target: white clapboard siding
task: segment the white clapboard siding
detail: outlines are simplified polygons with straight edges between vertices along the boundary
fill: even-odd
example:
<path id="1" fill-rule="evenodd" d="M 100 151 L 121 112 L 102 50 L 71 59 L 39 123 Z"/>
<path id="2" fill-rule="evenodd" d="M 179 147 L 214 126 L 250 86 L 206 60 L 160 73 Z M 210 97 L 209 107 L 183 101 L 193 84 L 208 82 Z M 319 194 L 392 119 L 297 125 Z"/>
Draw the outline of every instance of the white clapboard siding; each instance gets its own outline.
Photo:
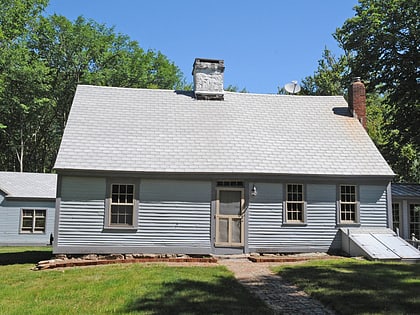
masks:
<path id="1" fill-rule="evenodd" d="M 387 214 L 386 209 L 387 204 L 386 191 L 383 186 L 376 186 L 360 185 L 360 220 L 363 227 L 387 227 Z"/>
<path id="2" fill-rule="evenodd" d="M 138 211 L 138 226 L 137 231 L 131 232 L 112 231 L 104 230 L 105 202 L 106 192 L 106 180 L 99 178 L 63 178 L 63 191 L 60 209 L 60 218 L 58 246 L 92 246 L 92 248 L 105 246 L 114 247 L 122 246 L 129 247 L 163 247 L 167 246 L 188 247 L 210 247 L 210 208 L 211 182 L 185 181 L 140 180 L 140 199 Z M 102 199 L 93 199 L 101 196 Z"/>
<path id="3" fill-rule="evenodd" d="M 55 200 L 47 201 L 39 201 L 33 200 L 29 201 L 23 200 L 9 200 L 3 196 L 2 197 L 0 191 L 0 245 L 37 245 L 41 246 L 49 244 L 50 240 L 50 236 L 54 231 L 55 209 Z M 21 233 L 21 213 L 22 209 L 37 209 L 46 210 L 46 225 L 44 233 Z"/>

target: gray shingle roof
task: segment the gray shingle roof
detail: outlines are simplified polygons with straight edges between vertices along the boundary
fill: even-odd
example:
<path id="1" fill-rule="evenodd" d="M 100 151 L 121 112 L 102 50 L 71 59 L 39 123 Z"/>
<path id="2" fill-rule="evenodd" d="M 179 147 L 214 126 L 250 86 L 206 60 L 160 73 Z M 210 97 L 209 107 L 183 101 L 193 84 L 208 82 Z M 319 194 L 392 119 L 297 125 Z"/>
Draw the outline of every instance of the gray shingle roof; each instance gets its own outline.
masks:
<path id="1" fill-rule="evenodd" d="M 392 196 L 395 197 L 415 197 L 420 198 L 420 184 L 412 184 L 396 183 L 392 183 L 391 187 L 392 191 Z"/>
<path id="2" fill-rule="evenodd" d="M 57 174 L 31 173 L 2 172 L 0 173 L 0 190 L 5 193 L 7 197 L 20 198 L 31 198 L 54 199 L 56 196 L 56 192 Z"/>
<path id="3" fill-rule="evenodd" d="M 136 89 L 89 86 L 78 86 L 56 162 L 55 169 L 135 171 L 140 172 L 235 173 L 259 174 L 366 175 L 392 176 L 393 172 L 382 157 L 365 131 L 357 120 L 347 115 L 347 104 L 343 97 L 295 96 L 250 94 L 225 92 L 225 101 L 195 100 L 191 93 L 166 90 Z"/>

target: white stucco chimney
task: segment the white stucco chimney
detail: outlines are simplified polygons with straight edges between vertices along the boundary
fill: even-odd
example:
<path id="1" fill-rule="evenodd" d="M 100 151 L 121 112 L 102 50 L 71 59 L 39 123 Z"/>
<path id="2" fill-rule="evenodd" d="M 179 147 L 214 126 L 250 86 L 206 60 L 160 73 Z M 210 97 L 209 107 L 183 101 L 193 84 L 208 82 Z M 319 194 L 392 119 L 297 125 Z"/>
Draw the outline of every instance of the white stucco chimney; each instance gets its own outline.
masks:
<path id="1" fill-rule="evenodd" d="M 193 70 L 192 75 L 193 75 L 194 91 L 196 99 L 213 100 L 224 100 L 224 91 L 223 87 L 224 75 L 224 61 L 211 59 L 196 58 L 193 66 Z"/>

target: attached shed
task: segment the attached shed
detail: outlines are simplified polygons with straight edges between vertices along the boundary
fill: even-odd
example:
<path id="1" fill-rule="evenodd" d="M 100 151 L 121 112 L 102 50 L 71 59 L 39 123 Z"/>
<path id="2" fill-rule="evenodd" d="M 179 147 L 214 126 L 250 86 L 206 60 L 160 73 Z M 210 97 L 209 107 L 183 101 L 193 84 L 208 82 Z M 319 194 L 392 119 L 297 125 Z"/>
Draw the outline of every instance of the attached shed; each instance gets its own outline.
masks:
<path id="1" fill-rule="evenodd" d="M 29 245 L 49 245 L 54 229 L 57 174 L 0 172 L 0 246 Z"/>
<path id="2" fill-rule="evenodd" d="M 68 254 L 93 253 L 162 253 L 215 254 L 261 252 L 323 252 L 341 249 L 341 227 L 385 228 L 391 226 L 391 181 L 394 174 L 365 131 L 366 113 L 364 84 L 357 78 L 350 88 L 350 105 L 341 97 L 254 94 L 223 91 L 224 62 L 220 60 L 196 59 L 194 66 L 194 91 L 182 91 L 103 87 L 82 85 L 78 86 L 55 165 L 58 176 L 57 220 L 55 234 L 54 252 Z"/>

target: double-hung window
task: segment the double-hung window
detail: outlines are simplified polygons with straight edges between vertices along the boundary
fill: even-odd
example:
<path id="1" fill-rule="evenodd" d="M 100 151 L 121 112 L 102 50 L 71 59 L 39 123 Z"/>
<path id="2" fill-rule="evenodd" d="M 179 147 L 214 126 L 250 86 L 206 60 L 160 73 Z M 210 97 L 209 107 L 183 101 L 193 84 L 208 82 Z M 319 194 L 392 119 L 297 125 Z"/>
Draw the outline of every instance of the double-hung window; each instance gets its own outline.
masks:
<path id="1" fill-rule="evenodd" d="M 306 219 L 305 209 L 304 188 L 304 184 L 287 184 L 286 186 L 285 219 L 285 223 L 305 223 Z"/>
<path id="2" fill-rule="evenodd" d="M 111 195 L 109 208 L 108 225 L 111 227 L 131 227 L 135 225 L 135 212 L 135 184 L 128 184 L 112 183 L 111 186 Z"/>
<path id="3" fill-rule="evenodd" d="M 359 222 L 359 215 L 357 189 L 356 185 L 340 185 L 339 192 L 339 223 L 344 224 L 353 224 Z"/>
<path id="4" fill-rule="evenodd" d="M 46 225 L 46 210 L 44 209 L 22 209 L 21 214 L 21 233 L 45 233 Z"/>

